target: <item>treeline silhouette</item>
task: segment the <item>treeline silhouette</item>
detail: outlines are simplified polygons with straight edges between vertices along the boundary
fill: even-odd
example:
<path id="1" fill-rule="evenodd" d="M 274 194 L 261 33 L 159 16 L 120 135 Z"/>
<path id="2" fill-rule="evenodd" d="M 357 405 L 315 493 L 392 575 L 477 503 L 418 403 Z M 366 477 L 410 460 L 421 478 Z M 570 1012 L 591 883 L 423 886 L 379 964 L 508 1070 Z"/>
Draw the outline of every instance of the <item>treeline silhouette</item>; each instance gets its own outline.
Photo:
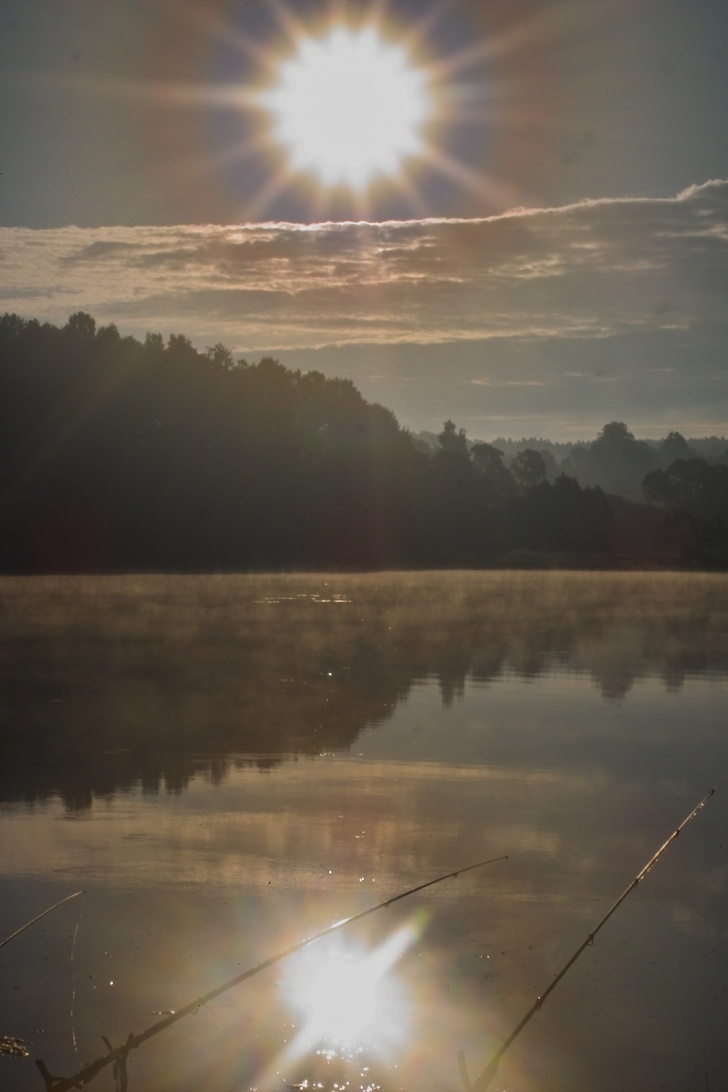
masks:
<path id="1" fill-rule="evenodd" d="M 644 500 L 643 480 L 646 474 L 658 469 L 667 470 L 675 461 L 699 458 L 711 464 L 728 465 L 728 441 L 725 437 L 713 436 L 686 439 L 680 432 L 672 431 L 661 440 L 637 440 L 623 422 L 612 422 L 605 426 L 595 441 L 554 441 L 542 438 L 516 440 L 501 437 L 493 441 L 495 446 L 503 450 L 508 466 L 519 452 L 526 448 L 536 449 L 544 459 L 549 480 L 563 473 L 575 478 L 582 485 L 597 485 L 610 494 L 617 494 L 636 501 Z M 430 438 L 430 442 L 437 442 L 434 434 L 418 434 Z"/>
<path id="2" fill-rule="evenodd" d="M 469 444 L 465 431 L 446 421 L 434 451 L 411 436 L 387 408 L 366 402 L 351 381 L 286 368 L 269 356 L 256 364 L 237 361 L 221 343 L 199 353 L 185 336 L 148 333 L 144 343 L 77 311 L 62 328 L 6 313 L 0 320 L 0 570 L 7 572 L 219 571 L 292 568 L 333 569 L 480 567 L 492 565 L 636 566 L 645 565 L 722 567 L 728 562 L 728 469 L 695 456 L 676 433 L 665 441 L 672 462 L 648 460 L 644 446 L 620 423 L 607 424 L 593 444 L 572 452 L 558 475 L 546 455 L 527 447 L 506 463 L 502 450 L 488 443 Z M 630 467 L 619 502 L 601 488 L 600 468 Z M 646 483 L 648 506 L 634 500 L 634 468 Z"/>

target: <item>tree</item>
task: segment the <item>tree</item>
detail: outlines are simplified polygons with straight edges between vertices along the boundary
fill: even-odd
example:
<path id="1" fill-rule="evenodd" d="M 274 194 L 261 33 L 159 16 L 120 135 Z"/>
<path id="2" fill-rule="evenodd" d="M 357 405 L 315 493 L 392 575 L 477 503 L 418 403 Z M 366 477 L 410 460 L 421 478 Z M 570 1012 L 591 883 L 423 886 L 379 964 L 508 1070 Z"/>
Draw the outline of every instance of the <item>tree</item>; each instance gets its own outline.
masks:
<path id="1" fill-rule="evenodd" d="M 504 454 L 502 450 L 486 442 L 474 443 L 471 449 L 472 462 L 479 474 L 486 476 L 499 475 L 504 468 L 503 460 Z"/>
<path id="2" fill-rule="evenodd" d="M 551 450 L 547 449 L 540 449 L 538 452 L 543 459 L 545 470 L 545 476 L 548 481 L 553 483 L 559 475 L 560 471 L 559 465 Z"/>
<path id="3" fill-rule="evenodd" d="M 568 474 L 574 476 L 582 486 L 598 486 L 607 492 L 620 495 L 633 500 L 642 500 L 641 484 L 644 476 L 655 467 L 656 457 L 647 443 L 638 440 L 623 422 L 613 421 L 604 426 L 593 443 L 582 448 L 575 449 L 564 462 L 563 467 Z"/>
<path id="4" fill-rule="evenodd" d="M 441 450 L 448 453 L 458 455 L 468 455 L 468 450 L 465 429 L 461 428 L 457 430 L 453 420 L 448 420 L 444 422 L 443 429 L 438 436 Z"/>
<path id="5" fill-rule="evenodd" d="M 144 342 L 144 348 L 146 352 L 153 356 L 161 356 L 165 350 L 164 339 L 161 333 L 147 331 Z"/>
<path id="6" fill-rule="evenodd" d="M 683 561 L 692 564 L 725 566 L 728 561 L 728 466 L 708 463 L 702 458 L 675 461 L 667 470 L 656 470 L 645 476 L 643 487 L 645 497 L 649 503 L 660 505 L 670 510 L 665 527 L 670 537 L 679 544 Z"/>
<path id="7" fill-rule="evenodd" d="M 503 462 L 504 454 L 502 450 L 486 442 L 480 442 L 473 445 L 471 449 L 471 459 L 481 486 L 485 488 L 486 493 L 492 502 L 501 500 L 513 490 L 513 476 Z"/>
<path id="8" fill-rule="evenodd" d="M 617 451 L 621 450 L 635 441 L 634 435 L 623 422 L 614 421 L 607 424 L 601 429 L 595 442 L 610 450 Z"/>
<path id="9" fill-rule="evenodd" d="M 174 333 L 169 336 L 167 344 L 167 353 L 178 363 L 197 363 L 199 355 L 189 338 L 184 335 Z"/>
<path id="10" fill-rule="evenodd" d="M 657 451 L 657 458 L 660 468 L 666 469 L 677 460 L 687 460 L 696 457 L 697 453 L 691 448 L 682 434 L 672 430 L 660 445 Z"/>
<path id="11" fill-rule="evenodd" d="M 223 344 L 218 342 L 214 346 L 206 348 L 206 357 L 217 366 L 229 371 L 235 367 L 235 363 L 232 352 Z"/>
<path id="12" fill-rule="evenodd" d="M 657 504 L 703 519 L 728 524 L 728 467 L 720 464 L 712 465 L 702 458 L 677 460 L 666 470 L 656 470 L 646 475 L 643 482 L 644 495 L 649 503 Z"/>
<path id="13" fill-rule="evenodd" d="M 545 460 L 539 452 L 529 447 L 516 454 L 511 463 L 511 472 L 518 486 L 524 489 L 531 489 L 540 481 L 546 477 L 547 470 Z"/>
<path id="14" fill-rule="evenodd" d="M 106 348 L 114 348 L 118 346 L 121 341 L 121 337 L 117 326 L 113 323 L 106 325 L 98 328 L 96 332 L 96 339 L 98 343 Z"/>
<path id="15" fill-rule="evenodd" d="M 93 317 L 84 312 L 81 311 L 71 314 L 64 329 L 74 339 L 80 341 L 90 341 L 94 338 L 96 331 L 96 323 Z"/>

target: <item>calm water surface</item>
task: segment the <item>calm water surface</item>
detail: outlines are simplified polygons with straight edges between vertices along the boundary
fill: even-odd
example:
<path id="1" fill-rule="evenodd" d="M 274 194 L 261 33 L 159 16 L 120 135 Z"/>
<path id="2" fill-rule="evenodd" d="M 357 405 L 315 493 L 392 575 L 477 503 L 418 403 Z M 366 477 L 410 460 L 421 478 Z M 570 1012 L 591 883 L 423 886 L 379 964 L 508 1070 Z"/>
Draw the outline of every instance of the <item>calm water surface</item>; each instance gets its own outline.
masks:
<path id="1" fill-rule="evenodd" d="M 24 1038 L 30 1058 L 0 1057 L 0 1090 L 44 1090 L 35 1057 L 57 1075 L 70 1076 L 114 1045 L 314 931 L 441 874 L 489 857 L 502 860 L 404 899 L 228 991 L 129 1055 L 129 1091 L 282 1092 L 290 1086 L 443 1092 L 460 1090 L 459 1050 L 473 1079 L 626 886 L 683 818 L 727 770 L 728 581 L 724 577 L 621 574 L 427 574 L 318 576 L 56 578 L 0 581 L 2 737 L 0 744 L 0 938 L 79 887 L 86 891 L 0 949 L 0 1034 Z M 504 1057 L 492 1088 L 512 1092 L 728 1088 L 728 786 L 726 781 L 609 922 Z M 117 1086 L 109 1067 L 88 1086 L 102 1092 Z"/>

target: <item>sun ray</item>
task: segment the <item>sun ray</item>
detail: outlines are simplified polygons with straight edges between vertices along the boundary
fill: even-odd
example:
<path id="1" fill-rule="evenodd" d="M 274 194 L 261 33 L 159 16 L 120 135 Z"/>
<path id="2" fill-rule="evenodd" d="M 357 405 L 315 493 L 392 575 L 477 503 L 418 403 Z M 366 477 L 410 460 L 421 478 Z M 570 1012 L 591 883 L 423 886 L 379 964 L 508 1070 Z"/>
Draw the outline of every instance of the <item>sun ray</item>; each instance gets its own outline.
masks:
<path id="1" fill-rule="evenodd" d="M 269 6 L 279 25 L 284 32 L 289 42 L 294 42 L 307 35 L 307 28 L 290 5 L 282 0 L 269 0 Z"/>
<path id="2" fill-rule="evenodd" d="M 262 216 L 271 206 L 276 199 L 291 186 L 292 180 L 286 167 L 280 167 L 276 172 L 272 174 L 266 182 L 246 204 L 246 215 L 248 219 L 254 220 Z"/>
<path id="3" fill-rule="evenodd" d="M 406 173 L 402 172 L 394 179 L 394 184 L 397 190 L 405 197 L 412 209 L 419 217 L 426 218 L 433 214 L 433 210 L 428 204 L 412 180 Z"/>
<path id="4" fill-rule="evenodd" d="M 487 198 L 497 203 L 503 202 L 509 207 L 521 200 L 521 197 L 514 188 L 507 186 L 490 173 L 469 167 L 461 160 L 439 149 L 430 160 L 430 167 L 455 182 L 463 189 L 471 192 L 483 198 Z"/>
<path id="5" fill-rule="evenodd" d="M 62 76 L 62 82 L 66 86 L 121 99 L 136 100 L 146 102 L 153 101 L 175 107 L 192 105 L 221 107 L 238 112 L 242 109 L 256 109 L 260 99 L 256 91 L 233 84 L 213 84 L 206 82 L 156 80 L 133 80 L 110 77 L 102 78 L 96 75 L 91 78 L 73 74 Z M 60 78 L 53 76 L 53 82 L 58 83 Z"/>
<path id="6" fill-rule="evenodd" d="M 450 79 L 456 74 L 483 62 L 493 55 L 492 42 L 478 41 L 440 59 L 433 63 L 433 70 L 441 80 Z"/>
<path id="7" fill-rule="evenodd" d="M 239 53 L 243 53 L 256 60 L 260 53 L 260 44 L 254 38 L 232 26 L 209 6 L 204 7 L 195 0 L 175 0 L 175 18 L 185 21 L 196 30 L 201 31 L 207 38 L 225 41 L 228 46 L 234 46 Z"/>

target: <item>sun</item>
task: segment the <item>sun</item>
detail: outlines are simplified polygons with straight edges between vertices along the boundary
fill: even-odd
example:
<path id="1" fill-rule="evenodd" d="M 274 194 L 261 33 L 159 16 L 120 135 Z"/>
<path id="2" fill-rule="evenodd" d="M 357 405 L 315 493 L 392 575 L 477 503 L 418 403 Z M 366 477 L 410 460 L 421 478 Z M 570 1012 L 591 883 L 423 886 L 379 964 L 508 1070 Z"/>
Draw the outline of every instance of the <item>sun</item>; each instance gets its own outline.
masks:
<path id="1" fill-rule="evenodd" d="M 359 193 L 379 176 L 394 177 L 405 161 L 425 154 L 424 129 L 434 110 L 427 72 L 415 66 L 402 46 L 388 42 L 373 25 L 359 29 L 337 26 L 318 39 L 307 35 L 298 42 L 294 53 L 279 64 L 276 85 L 262 94 L 262 103 L 271 116 L 273 140 L 286 151 L 291 171 L 311 174 L 325 187 L 345 186 Z"/>
<path id="2" fill-rule="evenodd" d="M 541 108 L 531 95 L 525 108 L 513 92 L 519 81 L 504 78 L 504 61 L 542 33 L 539 19 L 485 35 L 480 3 L 462 5 L 456 17 L 448 0 L 429 0 L 407 5 L 409 16 L 396 15 L 397 0 L 332 0 L 311 5 L 292 0 L 261 0 L 259 18 L 222 21 L 213 12 L 219 5 L 179 4 L 184 19 L 210 41 L 209 78 L 199 82 L 93 80 L 93 89 L 144 101 L 150 98 L 180 110 L 207 108 L 210 127 L 199 150 L 175 161 L 178 177 L 196 185 L 205 177 L 240 199 L 238 218 L 251 222 L 268 216 L 308 222 L 332 217 L 437 216 L 443 194 L 449 202 L 458 191 L 497 207 L 514 207 L 525 202 L 521 187 L 506 182 L 494 166 L 494 155 L 503 156 L 494 139 L 528 129 L 529 139 Z M 246 12 L 249 5 L 230 5 Z"/>

